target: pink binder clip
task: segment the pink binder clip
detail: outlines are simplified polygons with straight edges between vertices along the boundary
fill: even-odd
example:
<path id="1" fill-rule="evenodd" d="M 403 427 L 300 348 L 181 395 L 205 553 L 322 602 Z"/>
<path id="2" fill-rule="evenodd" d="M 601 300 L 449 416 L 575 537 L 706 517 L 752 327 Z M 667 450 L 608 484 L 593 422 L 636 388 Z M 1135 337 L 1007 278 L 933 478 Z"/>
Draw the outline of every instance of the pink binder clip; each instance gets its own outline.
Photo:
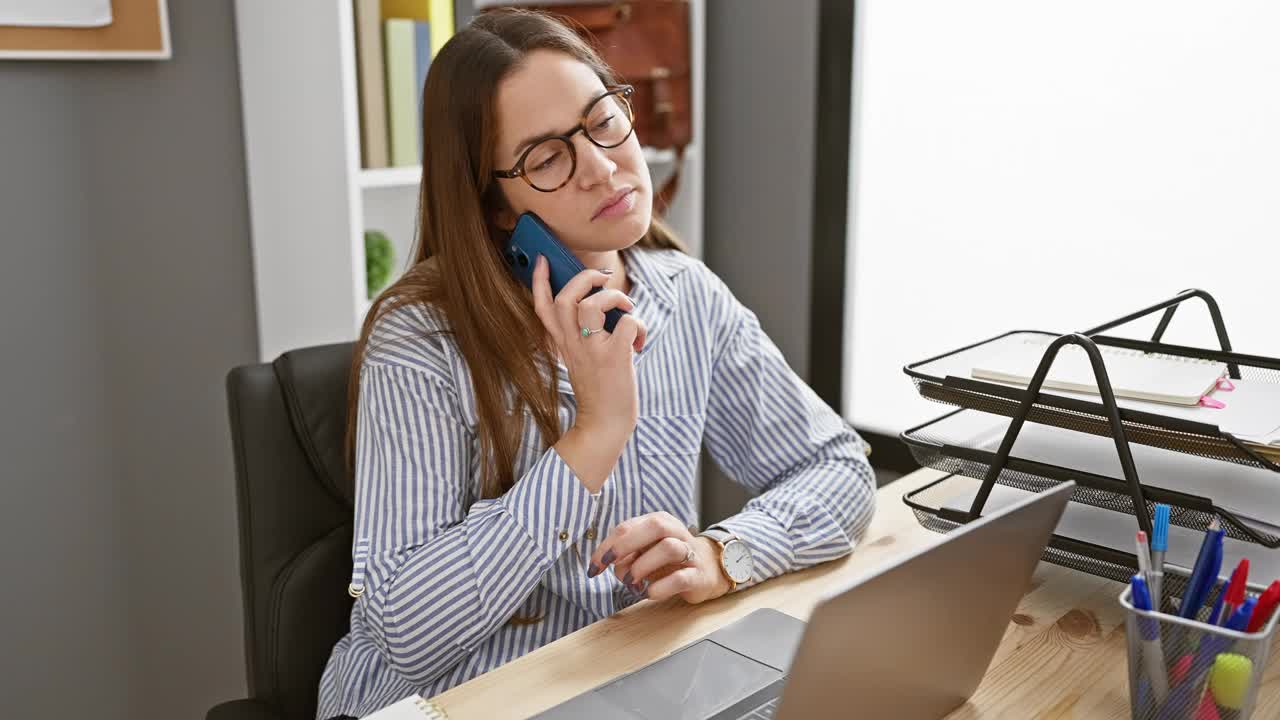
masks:
<path id="1" fill-rule="evenodd" d="M 1219 391 L 1229 392 L 1235 390 L 1235 385 L 1227 378 L 1223 377 L 1218 380 L 1216 386 Z"/>
<path id="2" fill-rule="evenodd" d="M 1216 399 L 1207 396 L 1203 396 L 1198 403 L 1201 406 L 1214 409 L 1222 409 L 1226 407 L 1226 404 Z"/>

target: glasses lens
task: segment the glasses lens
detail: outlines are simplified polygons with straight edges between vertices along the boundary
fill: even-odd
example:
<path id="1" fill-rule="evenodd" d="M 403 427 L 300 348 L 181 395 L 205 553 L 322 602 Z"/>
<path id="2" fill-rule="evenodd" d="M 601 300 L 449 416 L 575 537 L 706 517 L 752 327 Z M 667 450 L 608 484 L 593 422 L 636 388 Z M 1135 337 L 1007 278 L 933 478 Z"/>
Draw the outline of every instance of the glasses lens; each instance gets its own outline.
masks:
<path id="1" fill-rule="evenodd" d="M 592 141 L 603 147 L 614 147 L 625 141 L 632 132 L 632 117 L 630 105 L 625 97 L 619 93 L 610 93 L 600 98 L 591 108 L 587 115 L 585 130 Z"/>
<path id="2" fill-rule="evenodd" d="M 574 161 L 570 145 L 561 139 L 556 138 L 542 141 L 531 149 L 524 161 L 524 173 L 534 187 L 546 191 L 555 190 L 564 184 L 572 174 Z"/>

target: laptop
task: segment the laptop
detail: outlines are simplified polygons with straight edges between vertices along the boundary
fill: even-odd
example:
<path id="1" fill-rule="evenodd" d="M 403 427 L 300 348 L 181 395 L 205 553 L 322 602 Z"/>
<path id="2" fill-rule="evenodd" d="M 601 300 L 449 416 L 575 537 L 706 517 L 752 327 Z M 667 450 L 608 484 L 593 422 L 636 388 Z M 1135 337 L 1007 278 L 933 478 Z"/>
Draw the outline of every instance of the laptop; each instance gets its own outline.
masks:
<path id="1" fill-rule="evenodd" d="M 628 675 L 622 676 L 536 716 L 543 720 L 747 720 L 801 720 L 820 717 L 938 719 L 965 702 L 980 683 L 1076 484 L 1070 481 L 970 522 L 935 543 L 822 597 L 807 623 L 772 609 L 762 609 Z"/>

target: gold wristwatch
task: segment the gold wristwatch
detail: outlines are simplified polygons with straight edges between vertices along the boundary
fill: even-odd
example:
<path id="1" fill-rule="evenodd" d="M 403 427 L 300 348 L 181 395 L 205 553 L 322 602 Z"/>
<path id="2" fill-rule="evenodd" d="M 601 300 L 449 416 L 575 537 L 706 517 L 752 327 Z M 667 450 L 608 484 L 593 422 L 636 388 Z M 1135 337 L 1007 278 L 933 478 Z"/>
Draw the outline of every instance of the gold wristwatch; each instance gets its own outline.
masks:
<path id="1" fill-rule="evenodd" d="M 736 589 L 738 585 L 747 582 L 751 579 L 754 567 L 753 560 L 750 550 L 746 543 L 732 533 L 719 528 L 710 528 L 700 533 L 700 536 L 709 538 L 722 548 L 719 554 L 719 562 L 722 571 L 731 583 L 730 592 Z"/>

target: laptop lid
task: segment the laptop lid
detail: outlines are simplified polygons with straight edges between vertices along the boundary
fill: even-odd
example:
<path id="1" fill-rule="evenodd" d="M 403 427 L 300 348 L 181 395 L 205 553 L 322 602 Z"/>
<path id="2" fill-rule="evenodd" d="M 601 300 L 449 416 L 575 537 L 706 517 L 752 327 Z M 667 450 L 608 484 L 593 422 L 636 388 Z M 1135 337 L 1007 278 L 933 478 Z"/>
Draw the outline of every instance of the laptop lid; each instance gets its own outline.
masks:
<path id="1" fill-rule="evenodd" d="M 1076 484 L 1069 482 L 985 516 L 944 536 L 936 543 L 827 595 L 814 609 L 789 672 L 777 718 L 787 720 L 821 717 L 892 718 L 903 720 L 940 718 L 966 701 L 980 683 Z"/>

